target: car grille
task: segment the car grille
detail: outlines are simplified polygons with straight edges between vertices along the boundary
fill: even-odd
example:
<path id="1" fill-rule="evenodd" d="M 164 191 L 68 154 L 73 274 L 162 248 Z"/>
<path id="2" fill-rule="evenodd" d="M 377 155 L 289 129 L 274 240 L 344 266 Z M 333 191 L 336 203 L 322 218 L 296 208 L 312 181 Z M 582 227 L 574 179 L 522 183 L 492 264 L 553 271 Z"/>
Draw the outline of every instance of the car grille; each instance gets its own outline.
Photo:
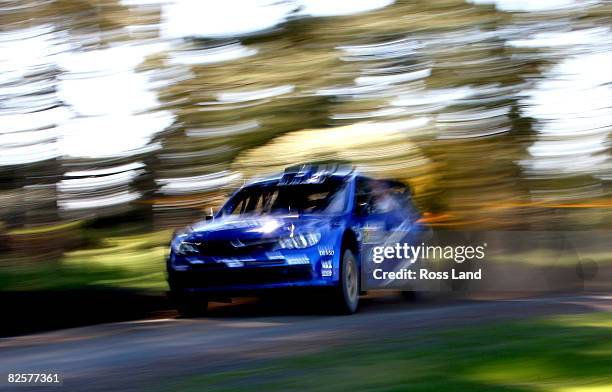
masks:
<path id="1" fill-rule="evenodd" d="M 278 267 L 249 268 L 212 268 L 202 267 L 191 271 L 183 277 L 186 280 L 182 284 L 187 287 L 217 287 L 248 284 L 261 284 L 288 283 L 312 279 L 313 274 L 311 266 L 289 266 Z"/>
<path id="2" fill-rule="evenodd" d="M 198 250 L 200 254 L 208 256 L 228 257 L 245 256 L 272 251 L 276 243 L 276 239 L 256 240 L 257 241 L 251 240 L 237 239 L 235 240 L 220 240 L 206 241 L 198 245 Z"/>

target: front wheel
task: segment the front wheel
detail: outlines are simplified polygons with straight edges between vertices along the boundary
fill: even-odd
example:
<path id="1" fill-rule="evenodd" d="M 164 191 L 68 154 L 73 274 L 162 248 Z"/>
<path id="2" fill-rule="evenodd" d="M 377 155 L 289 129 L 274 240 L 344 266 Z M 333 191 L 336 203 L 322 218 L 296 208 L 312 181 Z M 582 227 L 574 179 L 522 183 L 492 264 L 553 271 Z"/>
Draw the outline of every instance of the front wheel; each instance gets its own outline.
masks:
<path id="1" fill-rule="evenodd" d="M 354 254 L 349 250 L 345 250 L 342 255 L 340 274 L 340 285 L 335 294 L 336 310 L 342 314 L 352 314 L 356 312 L 359 304 L 360 282 L 360 274 Z"/>

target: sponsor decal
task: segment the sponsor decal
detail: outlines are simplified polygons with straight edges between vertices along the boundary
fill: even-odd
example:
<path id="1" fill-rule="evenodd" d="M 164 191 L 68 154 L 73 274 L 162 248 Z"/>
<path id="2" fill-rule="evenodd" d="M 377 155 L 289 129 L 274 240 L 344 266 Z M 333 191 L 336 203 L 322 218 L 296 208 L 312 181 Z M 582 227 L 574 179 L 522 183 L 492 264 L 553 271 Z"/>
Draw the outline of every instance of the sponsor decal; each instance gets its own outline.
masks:
<path id="1" fill-rule="evenodd" d="M 299 255 L 295 256 L 291 256 L 286 258 L 286 261 L 288 265 L 297 265 L 308 264 L 310 263 L 310 259 L 305 255 Z"/>
<path id="2" fill-rule="evenodd" d="M 322 260 L 321 263 L 321 276 L 324 277 L 329 277 L 333 276 L 333 264 L 331 260 Z"/>

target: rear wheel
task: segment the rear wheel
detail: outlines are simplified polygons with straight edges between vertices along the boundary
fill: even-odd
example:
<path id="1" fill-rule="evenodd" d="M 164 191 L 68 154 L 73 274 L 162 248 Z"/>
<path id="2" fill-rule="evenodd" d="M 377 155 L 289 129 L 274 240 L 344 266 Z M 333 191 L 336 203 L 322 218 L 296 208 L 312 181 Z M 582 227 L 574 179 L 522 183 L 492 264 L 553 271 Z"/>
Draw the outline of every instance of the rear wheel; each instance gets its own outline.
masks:
<path id="1" fill-rule="evenodd" d="M 359 302 L 360 284 L 360 275 L 355 256 L 350 250 L 345 250 L 342 255 L 340 274 L 340 285 L 336 291 L 335 295 L 336 307 L 338 313 L 345 314 L 352 314 L 357 310 Z"/>

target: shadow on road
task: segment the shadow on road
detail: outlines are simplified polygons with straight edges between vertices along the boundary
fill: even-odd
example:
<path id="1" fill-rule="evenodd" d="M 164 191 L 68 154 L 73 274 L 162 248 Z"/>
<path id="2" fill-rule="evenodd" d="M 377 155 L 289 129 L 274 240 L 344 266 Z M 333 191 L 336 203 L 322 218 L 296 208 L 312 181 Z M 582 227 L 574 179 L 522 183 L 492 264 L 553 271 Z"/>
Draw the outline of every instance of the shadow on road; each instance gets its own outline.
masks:
<path id="1" fill-rule="evenodd" d="M 7 292 L 0 292 L 0 303 L 3 321 L 0 325 L 0 336 L 12 336 L 50 330 L 118 321 L 123 321 L 154 317 L 170 311 L 172 306 L 165 295 L 147 295 L 130 291 L 114 290 L 69 290 L 65 291 Z"/>
<path id="2" fill-rule="evenodd" d="M 255 297 L 236 298 L 230 303 L 211 302 L 206 317 L 211 318 L 235 318 L 281 316 L 319 316 L 336 314 L 324 295 L 301 295 L 295 294 L 272 297 L 259 298 Z M 401 307 L 410 308 L 419 308 L 441 304 L 446 304 L 459 300 L 448 296 L 421 295 L 411 300 L 406 299 L 397 292 L 377 292 L 362 296 L 358 313 L 381 312 L 395 310 Z"/>
<path id="3" fill-rule="evenodd" d="M 132 291 L 112 290 L 79 290 L 75 291 L 25 292 L 0 292 L 0 302 L 4 321 L 0 325 L 0 336 L 13 336 L 37 332 L 112 322 L 159 318 L 179 318 L 178 313 L 174 310 L 173 305 L 163 293 L 155 294 L 144 294 Z M 235 298 L 231 303 L 210 302 L 207 318 L 234 318 L 280 316 L 317 316 L 334 314 L 324 295 L 319 296 L 315 295 L 284 294 L 279 296 Z M 375 310 L 379 312 L 400 307 L 420 307 L 448 303 L 453 300 L 447 297 L 421 296 L 414 300 L 408 301 L 396 292 L 384 293 L 379 292 L 362 297 L 359 313 L 367 313 Z"/>
<path id="4" fill-rule="evenodd" d="M 112 290 L 77 290 L 75 291 L 31 292 L 0 292 L 0 302 L 4 321 L 0 325 L 0 336 L 14 336 L 51 330 L 114 322 L 166 318 L 180 318 L 173 305 L 164 293 L 146 294 L 132 291 Z M 335 314 L 325 295 L 284 293 L 280 295 L 268 296 L 261 298 L 254 297 L 236 298 L 230 303 L 211 302 L 205 317 L 210 319 L 285 316 L 305 317 L 314 316 L 331 316 Z M 401 310 L 413 310 L 476 301 L 457 294 L 420 294 L 415 298 L 408 300 L 396 292 L 373 292 L 361 298 L 359 314 L 394 312 Z"/>

